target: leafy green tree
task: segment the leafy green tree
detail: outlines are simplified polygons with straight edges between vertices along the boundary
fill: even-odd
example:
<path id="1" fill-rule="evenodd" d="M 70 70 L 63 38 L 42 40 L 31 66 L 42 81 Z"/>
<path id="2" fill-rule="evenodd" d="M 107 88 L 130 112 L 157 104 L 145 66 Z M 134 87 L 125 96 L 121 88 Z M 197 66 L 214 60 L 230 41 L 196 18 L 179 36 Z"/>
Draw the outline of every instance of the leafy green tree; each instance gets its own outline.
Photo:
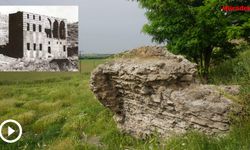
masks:
<path id="1" fill-rule="evenodd" d="M 226 12 L 221 10 L 222 6 L 232 5 L 233 6 L 249 5 L 250 1 L 248 0 L 138 0 L 141 6 L 146 9 L 146 15 L 149 21 L 143 28 L 144 32 L 152 36 L 153 41 L 166 44 L 169 50 L 177 54 L 184 54 L 188 59 L 192 60 L 198 64 L 201 75 L 202 73 L 207 78 L 209 71 L 210 63 L 212 58 L 219 58 L 215 56 L 218 55 L 228 58 L 236 56 L 237 52 L 235 48 L 236 44 L 230 41 L 236 39 L 244 39 L 249 42 L 250 36 L 250 12 Z"/>

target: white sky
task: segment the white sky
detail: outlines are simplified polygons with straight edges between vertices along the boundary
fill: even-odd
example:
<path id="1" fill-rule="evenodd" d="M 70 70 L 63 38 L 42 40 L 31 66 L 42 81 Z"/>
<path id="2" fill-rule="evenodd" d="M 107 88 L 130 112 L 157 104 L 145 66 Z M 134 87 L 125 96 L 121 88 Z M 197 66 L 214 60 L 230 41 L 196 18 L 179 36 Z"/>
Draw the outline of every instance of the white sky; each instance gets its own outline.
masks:
<path id="1" fill-rule="evenodd" d="M 22 6 L 18 5 L 20 6 L 0 6 L 0 13 L 5 14 L 15 13 L 18 11 L 22 11 L 34 13 L 44 15 L 56 17 L 60 18 L 64 18 L 68 20 L 68 22 L 77 22 L 78 20 L 78 6 Z"/>

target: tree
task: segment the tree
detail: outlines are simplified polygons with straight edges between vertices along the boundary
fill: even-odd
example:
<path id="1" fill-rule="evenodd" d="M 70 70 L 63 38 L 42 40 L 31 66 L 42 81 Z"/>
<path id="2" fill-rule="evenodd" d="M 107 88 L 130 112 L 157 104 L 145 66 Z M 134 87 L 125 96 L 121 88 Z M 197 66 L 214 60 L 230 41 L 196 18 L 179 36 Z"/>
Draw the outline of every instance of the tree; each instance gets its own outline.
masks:
<path id="1" fill-rule="evenodd" d="M 242 0 L 238 1 L 230 0 L 157 0 L 138 0 L 141 6 L 146 9 L 146 15 L 149 21 L 143 28 L 143 32 L 144 32 L 152 36 L 153 41 L 160 43 L 166 43 L 169 50 L 177 54 L 183 54 L 189 59 L 197 63 L 198 64 L 200 73 L 207 79 L 211 60 L 211 57 L 215 59 L 217 54 L 222 54 L 223 57 L 232 57 L 236 56 L 237 52 L 235 49 L 235 44 L 231 40 L 233 39 L 242 38 L 249 42 L 250 28 L 250 12 L 226 12 L 221 10 L 222 6 L 230 5 L 234 6 L 249 5 L 249 0 Z"/>

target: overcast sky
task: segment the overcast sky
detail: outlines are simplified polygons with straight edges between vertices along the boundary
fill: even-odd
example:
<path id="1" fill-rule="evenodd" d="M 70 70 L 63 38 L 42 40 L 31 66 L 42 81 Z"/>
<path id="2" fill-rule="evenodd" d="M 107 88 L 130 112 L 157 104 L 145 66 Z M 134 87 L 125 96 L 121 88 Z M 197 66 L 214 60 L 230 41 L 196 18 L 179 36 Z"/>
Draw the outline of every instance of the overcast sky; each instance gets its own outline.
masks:
<path id="1" fill-rule="evenodd" d="M 22 11 L 34 13 L 50 16 L 56 17 L 63 18 L 67 19 L 69 22 L 77 22 L 78 20 L 78 6 L 74 5 L 76 6 L 0 6 L 0 11 L 2 14 L 6 14 L 15 13 L 18 11 Z"/>
<path id="2" fill-rule="evenodd" d="M 148 21 L 144 15 L 145 11 L 138 6 L 137 2 L 130 2 L 127 0 L 1 0 L 0 5 L 45 5 L 43 6 L 51 5 L 55 6 L 62 5 L 66 6 L 68 5 L 73 6 L 71 5 L 79 6 L 80 35 L 79 39 L 80 49 L 84 53 L 115 53 L 119 52 L 133 48 L 142 46 L 147 45 L 155 45 L 151 42 L 151 38 L 141 32 L 142 26 Z M 71 20 L 76 20 L 76 16 L 74 15 L 77 10 L 75 9 L 71 11 L 64 9 L 56 9 L 56 7 L 45 7 L 52 11 L 54 16 L 59 16 L 57 17 L 65 16 Z M 39 9 L 35 8 L 28 8 L 29 12 L 39 13 L 47 15 L 44 7 Z M 4 9 L 0 8 L 0 12 Z"/>

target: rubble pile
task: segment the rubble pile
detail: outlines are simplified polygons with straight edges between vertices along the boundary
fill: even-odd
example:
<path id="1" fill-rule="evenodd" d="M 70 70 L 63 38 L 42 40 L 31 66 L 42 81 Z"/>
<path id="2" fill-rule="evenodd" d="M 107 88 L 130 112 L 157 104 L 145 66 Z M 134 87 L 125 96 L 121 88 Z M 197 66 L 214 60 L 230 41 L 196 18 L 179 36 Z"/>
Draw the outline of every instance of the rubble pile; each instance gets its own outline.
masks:
<path id="1" fill-rule="evenodd" d="M 49 60 L 41 59 L 33 59 L 35 60 L 29 59 L 31 60 L 23 59 L 17 59 L 9 57 L 2 55 L 0 55 L 0 71 L 78 71 L 78 58 L 59 59 L 53 59 Z"/>

